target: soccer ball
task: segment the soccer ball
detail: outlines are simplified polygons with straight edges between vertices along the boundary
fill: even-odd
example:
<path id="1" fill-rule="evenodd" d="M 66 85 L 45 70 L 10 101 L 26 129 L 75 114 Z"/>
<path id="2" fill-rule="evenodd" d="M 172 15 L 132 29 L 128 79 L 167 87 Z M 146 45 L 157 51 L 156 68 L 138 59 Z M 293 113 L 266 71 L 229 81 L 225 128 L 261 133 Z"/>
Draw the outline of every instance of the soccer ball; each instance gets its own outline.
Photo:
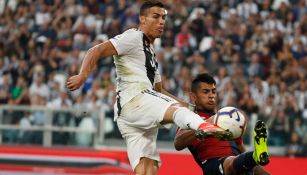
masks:
<path id="1" fill-rule="evenodd" d="M 246 121 L 244 116 L 242 112 L 238 109 L 234 107 L 224 107 L 220 109 L 214 117 L 214 124 L 226 130 L 228 129 L 233 135 L 232 139 L 236 139 L 242 136 L 246 128 Z"/>

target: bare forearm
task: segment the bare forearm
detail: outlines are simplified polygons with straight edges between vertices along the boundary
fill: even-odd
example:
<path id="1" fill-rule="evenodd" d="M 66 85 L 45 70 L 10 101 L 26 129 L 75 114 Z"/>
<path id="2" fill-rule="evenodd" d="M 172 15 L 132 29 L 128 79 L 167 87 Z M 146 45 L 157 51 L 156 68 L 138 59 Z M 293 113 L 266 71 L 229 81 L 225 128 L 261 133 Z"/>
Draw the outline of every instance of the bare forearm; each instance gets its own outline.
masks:
<path id="1" fill-rule="evenodd" d="M 81 67 L 80 71 L 78 75 L 74 75 L 68 78 L 67 82 L 66 83 L 67 88 L 71 91 L 73 91 L 80 88 L 90 73 L 92 72 L 96 65 L 98 59 L 101 58 L 105 58 L 112 55 L 117 55 L 117 52 L 114 47 L 110 41 L 106 41 L 106 42 L 97 45 L 92 48 L 87 52 L 82 64 Z"/>
<path id="2" fill-rule="evenodd" d="M 79 74 L 82 75 L 83 75 L 84 78 L 88 77 L 89 75 L 94 69 L 98 60 L 100 57 L 99 52 L 96 50 L 98 49 L 97 46 L 94 47 L 88 50 L 83 60 L 80 70 Z"/>
<path id="3" fill-rule="evenodd" d="M 79 73 L 85 77 L 86 77 L 93 71 L 96 66 L 97 61 L 101 58 L 105 58 L 109 56 L 116 55 L 117 55 L 117 52 L 114 47 L 110 41 L 106 41 L 106 42 L 99 44 L 89 49 L 85 56 Z"/>
<path id="4" fill-rule="evenodd" d="M 188 107 L 188 103 L 169 93 L 169 92 L 162 88 L 161 94 L 162 92 L 163 94 L 168 96 L 174 99 L 179 102 L 182 106 L 187 107 Z"/>
<path id="5" fill-rule="evenodd" d="M 182 100 L 171 94 L 163 88 L 162 83 L 163 82 L 159 82 L 155 84 L 155 90 L 174 99 L 179 102 L 182 106 L 188 107 L 189 106 L 188 103 Z"/>
<path id="6" fill-rule="evenodd" d="M 181 150 L 185 148 L 198 138 L 195 137 L 195 135 L 194 131 L 190 130 L 182 130 L 181 132 L 176 135 L 174 142 L 175 149 L 179 151 L 180 150 Z"/>

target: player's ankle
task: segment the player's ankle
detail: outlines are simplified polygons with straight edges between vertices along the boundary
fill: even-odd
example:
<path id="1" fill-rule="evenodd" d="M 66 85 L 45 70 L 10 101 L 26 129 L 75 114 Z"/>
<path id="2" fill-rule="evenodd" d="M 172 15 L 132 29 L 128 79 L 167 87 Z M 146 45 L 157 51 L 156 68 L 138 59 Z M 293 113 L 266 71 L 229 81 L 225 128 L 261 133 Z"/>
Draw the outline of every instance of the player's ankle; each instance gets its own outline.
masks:
<path id="1" fill-rule="evenodd" d="M 255 152 L 254 150 L 252 156 L 254 160 L 256 163 L 257 164 L 258 164 L 257 157 L 256 153 Z"/>

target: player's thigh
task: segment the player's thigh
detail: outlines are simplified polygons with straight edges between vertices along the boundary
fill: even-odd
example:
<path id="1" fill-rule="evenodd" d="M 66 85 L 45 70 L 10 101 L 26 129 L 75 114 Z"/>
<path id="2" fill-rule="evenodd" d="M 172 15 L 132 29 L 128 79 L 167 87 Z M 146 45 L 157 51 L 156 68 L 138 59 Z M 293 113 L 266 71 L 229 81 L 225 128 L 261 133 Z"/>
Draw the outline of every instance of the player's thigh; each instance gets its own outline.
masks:
<path id="1" fill-rule="evenodd" d="M 133 99 L 123 106 L 121 113 L 121 116 L 118 118 L 121 118 L 129 125 L 139 128 L 144 129 L 148 129 L 153 127 L 157 127 L 163 119 L 165 113 L 170 106 L 179 102 L 167 96 L 152 90 L 145 90 L 139 95 L 133 98 Z"/>
<path id="2" fill-rule="evenodd" d="M 234 160 L 235 160 L 237 156 L 230 156 L 226 157 L 223 163 L 223 167 L 224 173 L 226 175 L 251 175 L 255 174 L 253 172 L 249 172 L 242 174 L 242 173 L 240 174 L 236 173 L 233 167 Z"/>
<path id="3" fill-rule="evenodd" d="M 225 175 L 223 167 L 223 163 L 225 159 L 226 158 L 212 158 L 214 159 L 209 159 L 207 162 L 202 165 L 202 168 L 205 175 Z"/>
<path id="4" fill-rule="evenodd" d="M 133 170 L 139 165 L 141 158 L 145 157 L 158 162 L 159 166 L 160 164 L 160 159 L 156 144 L 157 135 L 158 131 L 158 128 L 142 129 L 133 127 L 129 125 L 128 125 L 119 118 L 117 121 L 118 127 L 126 143 L 127 147 L 128 157 Z"/>
<path id="5" fill-rule="evenodd" d="M 224 172 L 226 175 L 229 174 L 234 174 L 233 166 L 233 162 L 236 157 L 234 156 L 230 156 L 226 157 L 223 163 L 223 168 Z"/>

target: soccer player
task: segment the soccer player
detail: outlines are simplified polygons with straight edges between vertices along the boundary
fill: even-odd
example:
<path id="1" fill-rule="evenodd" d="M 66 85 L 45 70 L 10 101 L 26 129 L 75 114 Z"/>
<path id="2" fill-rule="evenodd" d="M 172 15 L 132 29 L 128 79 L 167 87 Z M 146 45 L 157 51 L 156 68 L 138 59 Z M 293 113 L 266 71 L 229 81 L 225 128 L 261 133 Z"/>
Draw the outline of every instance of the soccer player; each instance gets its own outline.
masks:
<path id="1" fill-rule="evenodd" d="M 203 174 L 210 175 L 222 175 L 246 174 L 253 173 L 256 175 L 268 175 L 269 173 L 259 165 L 265 165 L 269 163 L 267 144 L 267 129 L 264 123 L 260 121 L 258 121 L 255 126 L 254 131 L 254 151 L 250 152 L 245 152 L 245 150 L 242 138 L 232 141 L 222 141 L 215 138 L 211 138 L 200 140 L 195 137 L 195 131 L 179 129 L 177 131 L 174 143 L 176 150 L 181 150 L 188 147 L 194 158 L 203 171 Z M 190 97 L 193 104 L 195 104 L 195 112 L 208 121 L 213 120 L 212 114 L 213 116 L 216 105 L 216 83 L 214 79 L 211 75 L 205 73 L 203 74 L 199 74 L 192 82 Z"/>
<path id="2" fill-rule="evenodd" d="M 161 36 L 164 28 L 167 12 L 162 3 L 154 0 L 146 1 L 141 5 L 139 18 L 140 24 L 138 29 L 130 29 L 119 35 L 101 44 L 95 46 L 88 50 L 83 61 L 78 75 L 74 75 L 67 80 L 67 88 L 71 90 L 77 90 L 85 81 L 94 68 L 99 58 L 105 58 L 109 56 L 113 56 L 116 69 L 117 79 L 117 94 L 116 103 L 114 107 L 116 121 L 122 136 L 126 142 L 129 161 L 135 173 L 139 175 L 148 174 L 156 174 L 160 163 L 160 158 L 156 146 L 156 142 L 158 126 L 171 123 L 175 123 L 181 128 L 201 131 L 204 136 L 209 137 L 214 137 L 222 139 L 230 139 L 231 133 L 204 121 L 201 117 L 185 107 L 186 103 L 182 102 L 178 99 L 165 91 L 162 87 L 161 77 L 157 70 L 158 66 L 154 51 L 153 44 L 155 39 Z"/>

